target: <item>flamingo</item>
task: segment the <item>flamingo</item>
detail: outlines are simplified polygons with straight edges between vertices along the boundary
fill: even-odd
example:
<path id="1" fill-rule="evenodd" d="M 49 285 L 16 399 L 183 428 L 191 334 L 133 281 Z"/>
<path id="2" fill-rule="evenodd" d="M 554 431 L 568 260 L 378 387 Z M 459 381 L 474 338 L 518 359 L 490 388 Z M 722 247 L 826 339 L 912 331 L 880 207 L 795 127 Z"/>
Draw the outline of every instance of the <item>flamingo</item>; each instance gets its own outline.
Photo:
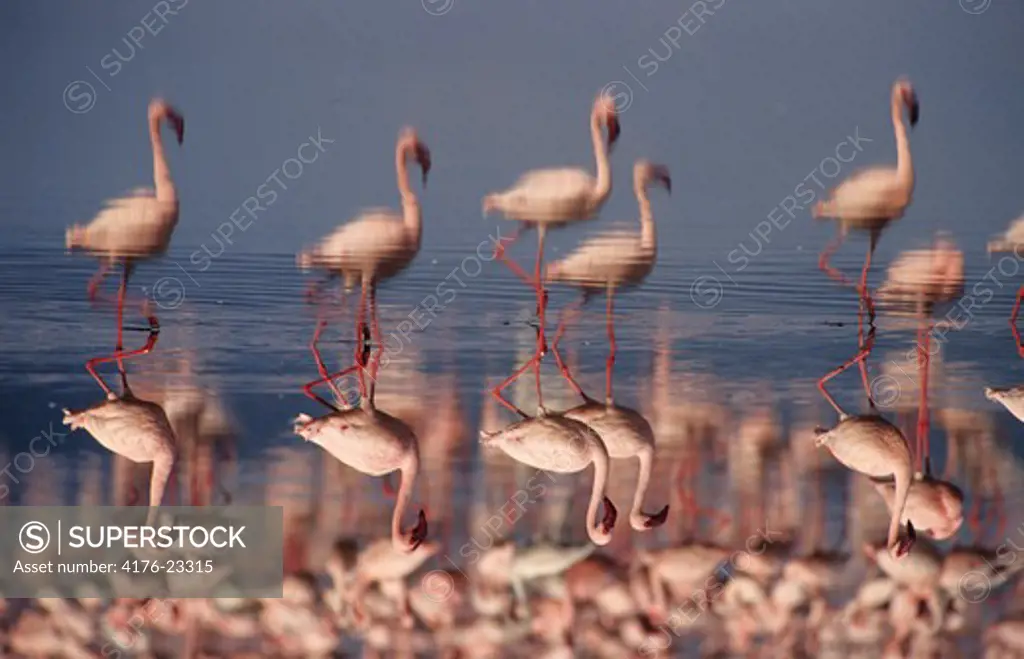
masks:
<path id="1" fill-rule="evenodd" d="M 1024 214 L 1012 223 L 1003 235 L 990 241 L 987 247 L 989 254 L 1011 252 L 1020 255 L 1020 249 L 1024 246 Z M 1024 295 L 1024 284 L 1018 290 L 1014 307 L 1011 314 L 1010 323 L 1015 326 Z"/>
<path id="2" fill-rule="evenodd" d="M 606 322 L 610 347 L 608 362 L 614 363 L 616 352 L 613 312 L 614 293 L 617 289 L 641 284 L 652 270 L 656 259 L 657 244 L 655 226 L 647 189 L 654 182 L 671 192 L 671 178 L 667 168 L 641 159 L 634 164 L 634 191 L 638 200 L 641 231 L 637 233 L 622 231 L 606 232 L 590 239 L 562 260 L 549 264 L 544 279 L 566 283 L 580 288 L 583 296 L 577 307 L 581 307 L 595 292 L 604 291 L 606 295 Z M 571 314 L 571 306 L 563 315 L 554 343 L 562 336 Z M 555 350 L 556 361 L 566 378 L 572 383 Z M 609 370 L 608 389 L 611 385 Z"/>
<path id="3" fill-rule="evenodd" d="M 164 410 L 158 404 L 135 397 L 129 387 L 125 372 L 121 371 L 123 393 L 118 397 L 93 370 L 97 363 L 136 356 L 150 352 L 156 344 L 157 330 L 152 328 L 147 344 L 138 350 L 127 353 L 118 352 L 111 356 L 96 358 L 87 363 L 87 368 L 104 390 L 106 397 L 102 402 L 79 411 L 64 410 L 63 423 L 74 431 L 82 427 L 105 448 L 136 463 L 151 462 L 150 497 L 147 525 L 153 524 L 176 461 L 176 438 Z"/>
<path id="4" fill-rule="evenodd" d="M 428 527 L 425 512 L 420 510 L 415 527 L 408 531 L 401 529 L 401 521 L 410 500 L 420 464 L 417 438 L 411 429 L 401 420 L 375 408 L 372 393 L 362 398 L 357 408 L 341 409 L 329 405 L 333 411 L 316 419 L 302 412 L 294 420 L 294 432 L 304 439 L 320 446 L 339 461 L 365 474 L 372 476 L 383 476 L 397 470 L 402 473 L 391 523 L 391 542 L 396 551 L 406 553 L 415 551 L 426 539 Z M 325 403 L 309 391 L 315 382 L 305 386 L 306 395 Z M 374 359 L 375 364 L 379 363 L 380 347 Z M 362 368 L 362 362 L 356 368 Z"/>
<path id="5" fill-rule="evenodd" d="M 919 115 L 919 105 L 916 93 L 909 80 L 900 77 L 893 85 L 890 105 L 897 149 L 897 167 L 874 167 L 858 171 L 830 192 L 829 197 L 817 203 L 811 212 L 815 219 L 833 218 L 839 220 L 839 233 L 836 239 L 822 251 L 819 261 L 819 268 L 845 283 L 845 278 L 827 264 L 831 254 L 838 249 L 851 229 L 868 231 L 870 236 L 869 247 L 858 288 L 859 294 L 871 303 L 867 293 L 867 276 L 873 254 L 882 231 L 891 221 L 901 218 L 912 201 L 915 178 L 907 130 L 901 107 L 907 107 L 911 129 L 916 125 Z"/>
<path id="6" fill-rule="evenodd" d="M 987 399 L 1000 403 L 1017 419 L 1024 422 L 1024 386 L 1015 386 L 1007 388 L 999 388 L 985 387 L 984 392 Z"/>
<path id="7" fill-rule="evenodd" d="M 872 349 L 870 340 L 855 356 L 839 367 L 821 378 L 818 383 L 819 390 L 840 417 L 838 423 L 831 429 L 815 428 L 815 446 L 826 447 L 837 460 L 846 467 L 875 479 L 893 477 L 895 484 L 894 502 L 887 539 L 887 546 L 894 559 L 899 559 L 908 553 L 916 540 L 916 532 L 911 521 L 907 521 L 907 541 L 899 538 L 900 522 L 903 517 L 913 478 L 913 464 L 908 443 L 900 429 L 876 413 L 853 416 L 846 413 L 824 387 L 825 383 L 854 364 L 865 359 Z"/>
<path id="8" fill-rule="evenodd" d="M 539 407 L 537 415 L 514 423 L 503 429 L 495 432 L 480 431 L 480 441 L 483 446 L 498 448 L 515 460 L 538 469 L 562 473 L 574 473 L 584 470 L 589 464 L 594 463 L 594 477 L 591 496 L 586 515 L 587 535 L 595 545 L 602 546 L 609 544 L 618 511 L 604 493 L 607 485 L 609 453 L 598 434 L 584 423 L 561 415 L 549 413 L 545 408 Z M 597 521 L 598 507 L 603 500 L 605 511 L 602 521 Z"/>
<path id="9" fill-rule="evenodd" d="M 400 131 L 395 152 L 398 189 L 403 203 L 401 213 L 385 208 L 369 208 L 320 241 L 318 245 L 297 254 L 297 263 L 303 271 L 315 268 L 327 270 L 328 281 L 343 275 L 346 292 L 359 280 L 362 286 L 357 325 L 357 353 L 366 329 L 364 321 L 368 295 L 374 343 L 383 348 L 375 304 L 378 283 L 393 277 L 407 268 L 420 250 L 422 213 L 418 197 L 409 182 L 408 161 L 411 157 L 420 165 L 424 188 L 431 165 L 430 151 L 412 127 L 405 127 Z M 342 397 L 320 358 L 316 345 L 325 322 L 321 320 L 318 324 L 311 345 L 323 383 L 327 381 L 337 399 Z M 309 295 L 317 289 L 315 285 L 308 290 Z M 370 380 L 377 380 L 374 372 Z"/>
<path id="10" fill-rule="evenodd" d="M 66 230 L 66 249 L 71 250 L 83 249 L 100 257 L 100 268 L 90 281 L 88 287 L 89 300 L 95 300 L 99 286 L 111 268 L 120 261 L 123 267 L 117 306 L 117 351 L 122 349 L 122 318 L 128 278 L 138 261 L 162 255 L 166 252 L 179 216 L 179 204 L 177 192 L 170 174 L 160 130 L 161 120 L 166 120 L 174 130 L 179 145 L 183 142 L 184 120 L 181 114 L 163 99 L 155 98 L 150 102 L 148 110 L 150 137 L 153 151 L 154 189 L 137 188 L 124 197 L 109 200 L 105 209 L 86 226 L 74 225 Z"/>
<path id="11" fill-rule="evenodd" d="M 904 541 L 899 538 L 900 521 L 903 517 L 913 475 L 909 447 L 905 438 L 898 428 L 879 415 L 871 414 L 852 416 L 840 411 L 838 424 L 831 429 L 817 429 L 816 446 L 826 447 L 838 461 L 848 468 L 874 478 L 895 477 L 895 500 L 888 533 L 887 545 L 894 558 L 900 558 L 908 553 L 916 538 L 916 532 L 911 521 L 907 522 L 908 539 Z"/>
<path id="12" fill-rule="evenodd" d="M 916 471 L 909 490 L 901 522 L 912 525 L 916 529 L 937 540 L 943 540 L 953 537 L 963 524 L 963 493 L 953 484 Z M 896 489 L 895 482 L 873 481 L 873 485 L 878 493 L 882 496 L 890 512 L 893 513 L 896 500 Z"/>
<path id="13" fill-rule="evenodd" d="M 492 211 L 499 211 L 508 219 L 517 221 L 527 228 L 536 227 L 538 231 L 538 246 L 534 277 L 530 277 L 511 261 L 505 261 L 518 276 L 534 287 L 536 292 L 539 324 L 538 343 L 540 353 L 545 352 L 544 333 L 544 313 L 546 306 L 546 296 L 543 285 L 541 265 L 547 228 L 556 228 L 572 222 L 593 219 L 609 196 L 613 184 L 608 154 L 620 133 L 617 111 L 611 97 L 602 92 L 595 101 L 589 118 L 596 163 L 596 178 L 586 171 L 578 168 L 556 168 L 536 170 L 525 173 L 510 189 L 489 194 L 482 199 L 483 216 Z M 513 236 L 499 243 L 495 253 L 504 260 L 504 251 L 518 236 L 518 230 Z M 607 143 L 602 134 L 602 126 L 607 129 Z"/>

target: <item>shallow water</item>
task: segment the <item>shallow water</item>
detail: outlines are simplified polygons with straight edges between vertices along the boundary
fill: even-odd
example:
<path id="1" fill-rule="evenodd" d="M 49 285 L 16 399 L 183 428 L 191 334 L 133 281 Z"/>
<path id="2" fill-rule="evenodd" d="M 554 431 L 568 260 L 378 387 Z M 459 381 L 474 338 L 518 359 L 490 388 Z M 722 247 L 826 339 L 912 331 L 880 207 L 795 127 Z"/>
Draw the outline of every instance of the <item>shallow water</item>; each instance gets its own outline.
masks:
<path id="1" fill-rule="evenodd" d="M 813 464 L 836 465 L 807 443 L 807 428 L 834 423 L 835 416 L 815 387 L 816 380 L 858 352 L 856 294 L 829 281 L 817 268 L 815 249 L 765 251 L 743 272 L 734 273 L 686 262 L 664 249 L 647 284 L 615 296 L 615 401 L 641 411 L 654 426 L 659 448 L 649 507 L 668 501 L 676 509 L 665 526 L 641 537 L 621 521 L 609 552 L 623 556 L 634 546 L 657 547 L 683 540 L 686 527 L 678 513 L 684 434 L 681 418 L 694 410 L 717 409 L 716 439 L 724 443 L 727 462 L 699 467 L 698 497 L 739 520 L 726 533 L 703 527 L 709 538 L 737 541 L 752 531 L 745 515 L 764 515 L 769 527 L 793 530 L 800 547 L 850 552 L 856 564 L 862 542 L 883 532 L 887 517 L 881 500 L 841 469 L 823 471 L 824 511 L 815 507 Z M 200 451 L 178 479 L 182 503 L 218 503 L 226 490 L 233 502 L 284 506 L 289 520 L 311 512 L 314 521 L 292 527 L 300 542 L 289 554 L 290 568 L 321 565 L 334 538 L 348 535 L 364 540 L 386 536 L 391 504 L 371 480 L 344 467 L 291 432 L 291 421 L 299 412 L 324 413 L 300 388 L 317 374 L 307 345 L 315 325 L 315 309 L 302 295 L 309 278 L 296 271 L 293 254 L 224 254 L 205 272 L 189 274 L 187 252 L 174 248 L 166 258 L 139 266 L 129 296 L 151 296 L 162 327 L 155 352 L 129 362 L 129 376 L 137 395 L 199 389 L 207 407 L 196 434 L 201 443 L 231 448 Z M 533 292 L 498 262 L 479 258 L 469 249 L 424 249 L 407 272 L 382 286 L 378 299 L 388 361 L 380 371 L 376 405 L 408 422 L 418 434 L 426 467 L 418 491 L 433 521 L 431 535 L 446 543 L 438 567 L 465 567 L 471 546 L 487 547 L 500 535 L 525 543 L 538 534 L 573 542 L 586 541 L 582 517 L 590 476 L 557 476 L 550 495 L 529 502 L 517 523 L 493 522 L 534 471 L 479 448 L 478 430 L 499 428 L 515 419 L 485 393 L 531 356 L 535 343 Z M 1021 366 L 1007 320 L 1017 283 L 976 250 L 968 250 L 962 311 L 939 308 L 934 317 L 955 320 L 961 328 L 934 339 L 929 394 L 933 467 L 966 490 L 968 509 L 976 498 L 991 502 L 1000 492 L 1004 505 L 984 508 L 989 544 L 1010 538 L 1023 526 L 1019 422 L 984 397 L 982 387 L 1016 384 Z M 96 264 L 85 255 L 65 255 L 59 247 L 31 241 L 0 253 L 0 304 L 6 313 L 2 339 L 3 462 L 12 462 L 34 436 L 60 426 L 60 407 L 79 408 L 97 401 L 101 393 L 81 364 L 111 348 L 114 330 L 113 305 L 87 302 L 84 287 Z M 8 475 L 8 506 L 126 502 L 125 470 L 82 431 L 60 438 L 50 453 L 29 466 L 24 455 Z M 916 320 L 879 306 L 875 345 L 868 362 L 879 408 L 912 438 L 917 418 Z M 597 298 L 562 341 L 562 350 L 585 390 L 600 398 L 607 352 L 603 299 Z M 328 363 L 352 363 L 352 300 L 347 311 L 336 311 L 320 346 Z M 542 368 L 545 405 L 558 411 L 578 403 L 548 356 Z M 829 382 L 829 390 L 850 413 L 867 410 L 856 367 Z M 743 426 L 769 418 L 763 463 L 749 459 Z M 612 499 L 628 505 L 636 469 L 613 462 Z M 514 403 L 531 412 L 537 404 L 531 376 L 507 390 Z M 574 292 L 551 287 L 548 339 Z M 855 238 L 833 263 L 845 272 L 857 272 L 862 241 Z M 451 288 L 431 315 L 423 311 L 446 278 Z M 512 255 L 528 263 L 533 242 L 525 239 Z M 892 254 L 888 245 L 877 259 L 876 284 Z M 961 446 L 955 463 L 948 459 L 952 427 Z M 861 572 L 850 567 L 847 595 Z M 956 541 L 974 539 L 966 523 Z M 781 464 L 797 466 L 783 482 Z M 142 321 L 128 307 L 127 326 Z M 127 332 L 127 342 L 141 341 L 141 333 Z M 116 291 L 113 276 L 103 290 Z M 141 488 L 145 474 L 132 475 Z M 764 490 L 753 483 L 764 475 Z"/>

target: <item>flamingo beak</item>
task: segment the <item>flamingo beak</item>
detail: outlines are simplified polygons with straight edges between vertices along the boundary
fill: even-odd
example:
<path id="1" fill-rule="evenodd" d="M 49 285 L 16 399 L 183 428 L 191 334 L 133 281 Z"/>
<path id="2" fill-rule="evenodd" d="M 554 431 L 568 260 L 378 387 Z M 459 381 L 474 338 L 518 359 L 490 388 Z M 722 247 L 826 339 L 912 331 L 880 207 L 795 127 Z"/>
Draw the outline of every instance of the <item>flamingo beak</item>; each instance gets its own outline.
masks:
<path id="1" fill-rule="evenodd" d="M 648 516 L 644 523 L 646 528 L 656 528 L 662 525 L 666 522 L 669 509 L 669 505 L 665 505 L 658 513 Z"/>
<path id="2" fill-rule="evenodd" d="M 608 141 L 609 150 L 613 146 L 619 137 L 621 132 L 621 127 L 617 117 L 615 114 L 610 114 L 607 119 Z"/>
<path id="3" fill-rule="evenodd" d="M 908 87 L 904 89 L 903 94 L 904 103 L 908 109 L 910 126 L 914 127 L 917 123 L 919 119 L 919 102 L 916 93 L 913 89 Z"/>
<path id="4" fill-rule="evenodd" d="M 417 523 L 411 534 L 411 540 L 409 548 L 410 552 L 415 551 L 426 539 L 428 531 L 428 525 L 426 516 L 423 510 L 419 511 Z"/>
<path id="5" fill-rule="evenodd" d="M 614 526 L 618 515 L 616 507 L 606 495 L 603 500 L 605 511 L 602 521 L 602 526 L 605 533 L 610 533 Z"/>
<path id="6" fill-rule="evenodd" d="M 431 166 L 431 158 L 429 150 L 423 143 L 417 143 L 415 147 L 415 158 L 420 165 L 422 170 L 422 183 L 424 187 L 426 187 L 428 176 Z"/>
<path id="7" fill-rule="evenodd" d="M 175 133 L 179 145 L 183 144 L 184 128 L 184 120 L 181 114 L 172 109 L 168 109 L 166 115 L 167 120 L 171 125 Z"/>
<path id="8" fill-rule="evenodd" d="M 662 185 L 670 195 L 672 189 L 671 178 L 668 170 L 665 166 L 657 165 L 652 168 L 652 180 Z"/>

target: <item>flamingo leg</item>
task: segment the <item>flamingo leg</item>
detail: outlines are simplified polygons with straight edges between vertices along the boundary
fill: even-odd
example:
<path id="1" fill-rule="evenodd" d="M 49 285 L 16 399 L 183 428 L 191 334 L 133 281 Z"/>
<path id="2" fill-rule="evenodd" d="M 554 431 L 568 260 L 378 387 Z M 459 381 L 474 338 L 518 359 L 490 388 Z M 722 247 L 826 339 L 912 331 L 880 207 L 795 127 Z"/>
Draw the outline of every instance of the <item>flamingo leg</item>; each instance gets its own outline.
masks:
<path id="1" fill-rule="evenodd" d="M 545 338 L 545 314 L 547 303 L 547 294 L 544 288 L 544 282 L 542 276 L 542 269 L 543 255 L 546 233 L 546 228 L 542 224 L 538 229 L 538 247 L 535 264 L 535 288 L 537 297 L 539 330 L 538 335 L 538 353 L 541 357 L 546 353 L 547 349 Z M 539 359 L 536 368 L 539 369 Z"/>
<path id="2" fill-rule="evenodd" d="M 929 440 L 928 436 L 929 428 L 928 383 L 929 374 L 930 328 L 925 325 L 920 333 L 921 339 L 918 344 L 918 354 L 920 389 L 920 396 L 917 429 L 917 433 L 920 453 L 919 458 L 919 471 L 930 471 Z"/>
<path id="3" fill-rule="evenodd" d="M 125 352 L 120 350 L 111 355 L 98 357 L 88 360 L 85 365 L 86 369 L 102 388 L 107 396 L 112 398 L 116 396 L 97 373 L 95 367 L 99 364 L 115 361 L 120 365 L 123 359 L 126 359 L 147 354 L 152 351 L 155 346 L 159 332 L 159 323 L 155 316 L 150 316 L 148 320 L 150 325 L 148 338 L 144 346 L 136 350 Z"/>
<path id="4" fill-rule="evenodd" d="M 116 317 L 117 319 L 117 338 L 114 352 L 118 353 L 123 350 L 123 316 L 127 285 L 127 281 L 129 274 L 129 264 L 125 260 L 120 286 L 118 292 Z M 123 365 L 122 360 L 118 357 L 117 362 L 119 370 L 123 372 Z"/>
<path id="5" fill-rule="evenodd" d="M 111 266 L 110 262 L 104 260 L 100 262 L 100 267 L 90 280 L 87 287 L 87 294 L 90 302 L 97 300 L 100 286 L 110 270 Z"/>
<path id="6" fill-rule="evenodd" d="M 1017 346 L 1019 356 L 1024 357 L 1024 343 L 1022 343 L 1021 337 L 1016 325 L 1014 322 L 1011 322 L 1011 330 Z M 1024 291 L 1024 286 L 1022 286 L 1020 291 Z M 1018 302 L 1020 299 L 1018 297 Z"/>
<path id="7" fill-rule="evenodd" d="M 541 360 L 541 354 L 536 354 L 516 371 L 500 384 L 496 387 L 492 389 L 490 393 L 506 408 L 524 418 L 530 418 L 530 416 L 508 401 L 503 397 L 501 392 L 519 378 L 528 370 L 532 368 Z"/>
<path id="8" fill-rule="evenodd" d="M 586 292 L 584 294 L 580 299 L 566 307 L 561 314 L 561 319 L 557 328 L 554 339 L 551 345 L 551 350 L 557 366 L 561 373 L 575 393 L 582 397 L 586 401 L 590 400 L 572 376 L 561 357 L 558 347 L 561 339 L 564 334 L 571 319 L 575 317 L 588 299 Z"/>
<path id="9" fill-rule="evenodd" d="M 331 378 L 322 358 L 321 354 L 318 348 L 318 342 L 321 334 L 327 323 L 323 318 L 317 320 L 317 325 L 309 346 L 314 357 L 318 371 L 321 377 L 321 382 L 326 381 L 337 401 L 341 401 L 345 400 L 341 392 L 338 388 L 333 378 Z"/>
<path id="10" fill-rule="evenodd" d="M 873 343 L 875 339 L 875 328 L 872 323 L 865 339 L 864 332 L 863 305 L 859 305 L 858 310 L 858 343 L 859 349 L 863 349 L 869 345 L 873 348 Z M 862 383 L 869 405 L 872 410 L 877 409 L 872 396 L 868 371 L 867 358 L 858 362 Z"/>
<path id="11" fill-rule="evenodd" d="M 313 392 L 313 388 L 326 382 L 330 382 L 350 373 L 356 371 L 362 372 L 362 365 L 359 363 L 337 372 L 328 374 L 321 378 L 310 382 L 303 386 L 303 391 L 307 397 L 320 403 L 333 410 L 337 411 L 338 407 Z M 345 400 L 344 396 L 339 394 L 339 400 Z M 360 382 L 361 388 L 364 383 Z"/>
<path id="12" fill-rule="evenodd" d="M 818 267 L 832 279 L 841 284 L 849 286 L 851 283 L 841 272 L 830 265 L 829 261 L 831 257 L 845 241 L 846 235 L 846 231 L 840 230 L 839 234 L 824 248 L 819 257 Z"/>
<path id="13" fill-rule="evenodd" d="M 370 383 L 370 399 L 373 399 L 377 382 L 380 364 L 385 348 L 381 335 L 379 324 L 379 311 L 376 296 L 377 285 L 375 280 L 370 282 L 369 300 L 370 314 L 372 330 L 372 342 L 377 345 L 377 350 L 373 357 L 371 362 L 369 375 Z"/>
<path id="14" fill-rule="evenodd" d="M 355 361 L 358 367 L 360 400 L 367 398 L 364 375 L 365 361 L 363 357 L 363 347 L 362 343 L 365 331 L 366 323 L 366 312 L 368 288 L 368 278 L 364 275 L 362 280 L 361 295 L 357 315 L 356 332 Z"/>
<path id="15" fill-rule="evenodd" d="M 606 324 L 609 343 L 609 353 L 606 362 L 606 398 L 607 404 L 611 405 L 613 400 L 612 387 L 612 376 L 617 350 L 614 328 L 614 316 L 613 305 L 614 289 L 609 287 L 606 294 Z"/>
<path id="16" fill-rule="evenodd" d="M 879 235 L 877 230 L 872 230 L 870 235 L 869 246 L 862 272 L 860 282 L 858 288 L 858 292 L 867 307 L 871 321 L 873 322 L 875 315 L 874 305 L 867 285 L 867 278 L 871 263 L 873 254 L 876 248 Z"/>
<path id="17" fill-rule="evenodd" d="M 825 383 L 849 368 L 854 364 L 864 360 L 870 353 L 873 346 L 873 342 L 869 340 L 865 346 L 861 348 L 855 356 L 848 360 L 838 367 L 824 376 L 819 380 L 817 385 L 819 390 L 830 404 L 842 417 L 846 414 L 824 387 Z"/>
<path id="18" fill-rule="evenodd" d="M 535 280 L 528 275 L 525 270 L 505 254 L 505 250 L 517 240 L 523 231 L 523 227 L 529 228 L 529 225 L 521 225 L 517 227 L 510 237 L 500 239 L 495 247 L 494 256 L 498 258 L 517 276 L 530 286 L 535 286 Z"/>
<path id="19" fill-rule="evenodd" d="M 1015 325 L 1016 323 L 1019 312 L 1022 302 L 1024 299 L 1024 284 L 1018 290 L 1014 307 L 1012 311 L 1010 319 L 1010 323 Z"/>

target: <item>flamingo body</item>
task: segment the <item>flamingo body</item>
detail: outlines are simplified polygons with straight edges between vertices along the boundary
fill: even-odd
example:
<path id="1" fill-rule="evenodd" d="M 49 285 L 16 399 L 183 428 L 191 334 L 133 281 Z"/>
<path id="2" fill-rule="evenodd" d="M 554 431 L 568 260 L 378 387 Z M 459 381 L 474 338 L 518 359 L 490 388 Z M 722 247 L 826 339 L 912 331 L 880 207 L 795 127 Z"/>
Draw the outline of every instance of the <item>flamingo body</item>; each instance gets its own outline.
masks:
<path id="1" fill-rule="evenodd" d="M 536 417 L 522 420 L 496 432 L 480 431 L 481 444 L 498 448 L 515 460 L 538 469 L 562 473 L 575 473 L 583 470 L 592 463 L 596 466 L 590 502 L 587 511 L 587 532 L 594 544 L 603 546 L 610 542 L 616 515 L 615 508 L 604 494 L 607 482 L 608 468 L 608 452 L 599 435 L 584 423 L 558 415 L 549 415 L 542 408 Z M 599 524 L 596 520 L 598 505 L 602 498 L 605 506 L 605 517 Z"/>
<path id="2" fill-rule="evenodd" d="M 147 524 L 153 524 L 157 508 L 161 505 L 164 492 L 176 459 L 176 442 L 174 433 L 163 409 L 157 404 L 135 398 L 129 391 L 122 397 L 109 397 L 100 403 L 79 411 L 64 410 L 63 423 L 73 430 L 84 429 L 107 449 L 136 463 L 153 462 L 150 489 L 150 512 Z"/>

